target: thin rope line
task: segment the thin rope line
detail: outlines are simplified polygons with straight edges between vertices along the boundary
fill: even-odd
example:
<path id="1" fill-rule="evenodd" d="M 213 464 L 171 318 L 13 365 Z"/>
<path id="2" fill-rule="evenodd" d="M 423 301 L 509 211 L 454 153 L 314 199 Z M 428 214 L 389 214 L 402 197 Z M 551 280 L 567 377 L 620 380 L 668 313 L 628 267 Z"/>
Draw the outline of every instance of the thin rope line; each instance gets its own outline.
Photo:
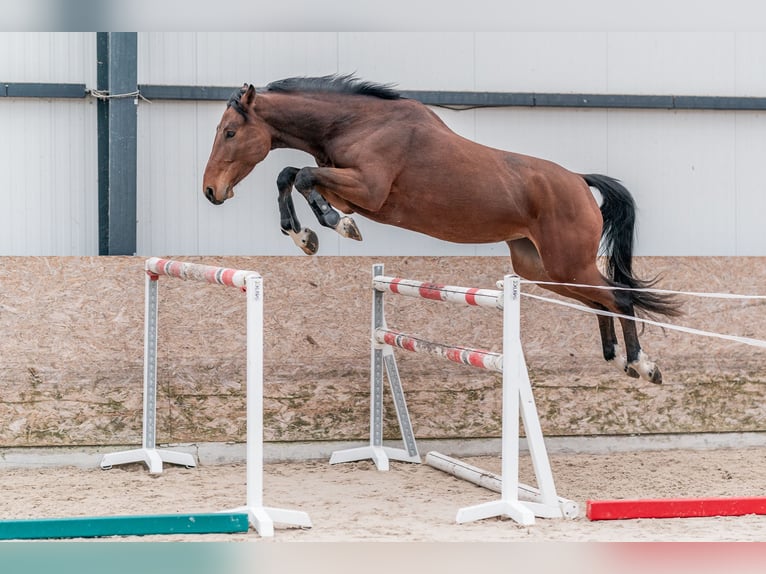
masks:
<path id="1" fill-rule="evenodd" d="M 546 285 L 554 285 L 570 287 L 589 288 L 593 289 L 614 290 L 667 294 L 673 294 L 711 298 L 732 299 L 755 300 L 766 300 L 766 295 L 744 295 L 725 293 L 699 292 L 689 291 L 678 291 L 662 289 L 646 288 L 633 288 L 618 286 L 602 286 L 572 283 L 563 283 L 540 281 L 534 281 L 522 279 L 521 284 Z"/>
<path id="2" fill-rule="evenodd" d="M 151 104 L 151 101 L 142 95 L 139 90 L 131 92 L 118 94 L 111 94 L 107 91 L 101 90 L 91 89 L 87 92 L 94 98 L 104 101 L 111 99 L 116 99 L 139 98 Z"/>
<path id="3" fill-rule="evenodd" d="M 578 310 L 593 314 L 622 319 L 627 319 L 646 324 L 692 334 L 714 338 L 718 338 L 762 348 L 766 348 L 766 341 L 753 338 L 722 334 L 666 323 L 659 322 L 647 319 L 595 309 L 576 304 L 522 292 L 522 295 L 530 298 L 553 303 Z"/>

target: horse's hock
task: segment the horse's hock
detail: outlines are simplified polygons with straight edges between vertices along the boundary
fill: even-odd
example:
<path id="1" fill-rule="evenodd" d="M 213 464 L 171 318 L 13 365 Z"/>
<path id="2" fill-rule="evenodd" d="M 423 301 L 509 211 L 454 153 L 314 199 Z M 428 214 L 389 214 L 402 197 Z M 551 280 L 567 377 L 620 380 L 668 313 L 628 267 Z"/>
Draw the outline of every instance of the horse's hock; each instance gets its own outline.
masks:
<path id="1" fill-rule="evenodd" d="M 5 257 L 0 272 L 0 324 L 4 332 L 0 370 L 0 447 L 138 444 L 141 440 L 144 295 L 143 257 Z M 390 274 L 444 283 L 491 288 L 511 267 L 507 257 L 196 257 L 183 260 L 259 271 L 264 278 L 265 311 L 264 428 L 266 441 L 363 440 L 368 437 L 369 383 L 370 266 L 381 260 Z M 626 378 L 602 361 L 595 318 L 555 305 L 526 298 L 522 300 L 522 339 L 544 435 L 632 434 L 766 430 L 766 414 L 761 407 L 766 370 L 763 351 L 739 344 L 646 327 L 644 347 L 656 358 L 666 376 L 663 386 Z M 162 283 L 159 294 L 163 311 L 158 348 L 157 442 L 245 441 L 245 301 L 213 287 Z M 402 353 L 397 358 L 415 434 L 419 438 L 500 437 L 501 378 L 498 374 Z M 766 258 L 638 258 L 635 265 L 642 276 L 663 275 L 661 287 L 679 290 L 762 294 L 766 279 Z M 453 308 L 446 314 L 441 306 L 398 298 L 387 304 L 387 313 L 397 328 L 442 341 L 499 350 L 502 337 L 501 314 L 483 313 L 473 308 Z M 715 332 L 766 339 L 763 304 L 686 298 L 680 324 Z M 387 395 L 385 434 L 391 438 L 400 436 L 392 405 Z M 522 290 L 543 292 L 526 284 Z"/>

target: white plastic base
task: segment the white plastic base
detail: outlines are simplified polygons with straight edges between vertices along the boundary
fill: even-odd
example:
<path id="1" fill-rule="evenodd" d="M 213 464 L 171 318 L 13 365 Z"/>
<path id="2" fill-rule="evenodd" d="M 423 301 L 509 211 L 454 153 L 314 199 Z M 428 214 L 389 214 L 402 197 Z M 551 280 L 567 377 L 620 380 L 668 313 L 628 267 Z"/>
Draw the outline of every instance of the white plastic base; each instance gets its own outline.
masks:
<path id="1" fill-rule="evenodd" d="M 301 511 L 289 510 L 267 507 L 252 507 L 244 506 L 226 512 L 246 512 L 253 527 L 261 537 L 270 537 L 274 536 L 274 524 L 280 524 L 305 528 L 312 528 L 312 523 L 307 513 Z"/>
<path id="2" fill-rule="evenodd" d="M 191 454 L 173 451 L 144 448 L 107 454 L 104 455 L 100 464 L 102 469 L 109 469 L 116 465 L 140 462 L 144 462 L 147 466 L 151 474 L 160 474 L 163 470 L 163 462 L 189 467 L 196 467 L 196 462 L 194 458 Z"/>
<path id="3" fill-rule="evenodd" d="M 421 463 L 420 455 L 410 456 L 406 450 L 382 446 L 365 446 L 339 451 L 333 452 L 330 459 L 330 464 L 334 464 L 372 459 L 379 471 L 389 471 L 389 460 L 395 460 L 404 462 Z"/>
<path id="4" fill-rule="evenodd" d="M 431 451 L 426 454 L 425 463 L 435 468 L 456 477 L 501 494 L 502 490 L 502 480 L 499 475 L 437 452 Z M 539 489 L 535 487 L 519 483 L 517 497 L 522 502 L 532 511 L 536 517 L 549 518 L 566 518 L 573 519 L 579 516 L 579 507 L 576 502 L 564 498 L 551 495 L 547 497 L 548 503 Z"/>
<path id="5" fill-rule="evenodd" d="M 457 511 L 456 520 L 458 523 L 462 523 L 480 520 L 488 518 L 507 516 L 521 525 L 531 525 L 535 523 L 535 517 L 533 511 L 526 507 L 525 503 L 518 501 L 508 501 L 502 500 L 489 502 L 474 506 L 463 508 Z"/>

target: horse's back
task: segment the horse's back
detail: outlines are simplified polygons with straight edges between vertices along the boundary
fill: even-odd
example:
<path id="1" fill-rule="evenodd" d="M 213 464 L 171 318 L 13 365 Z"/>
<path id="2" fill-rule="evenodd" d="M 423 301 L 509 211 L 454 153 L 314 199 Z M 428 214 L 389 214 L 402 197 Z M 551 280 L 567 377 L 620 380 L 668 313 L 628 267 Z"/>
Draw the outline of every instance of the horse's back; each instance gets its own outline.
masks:
<path id="1" fill-rule="evenodd" d="M 351 141 L 360 168 L 379 176 L 384 172 L 390 184 L 389 197 L 378 212 L 355 210 L 382 223 L 390 223 L 450 241 L 462 243 L 484 243 L 504 241 L 526 235 L 544 219 L 554 224 L 567 225 L 576 217 L 598 218 L 598 207 L 582 177 L 551 161 L 487 146 L 456 133 L 432 110 L 416 100 L 401 99 L 389 101 L 370 101 L 365 129 L 346 134 L 336 149 L 346 159 Z"/>

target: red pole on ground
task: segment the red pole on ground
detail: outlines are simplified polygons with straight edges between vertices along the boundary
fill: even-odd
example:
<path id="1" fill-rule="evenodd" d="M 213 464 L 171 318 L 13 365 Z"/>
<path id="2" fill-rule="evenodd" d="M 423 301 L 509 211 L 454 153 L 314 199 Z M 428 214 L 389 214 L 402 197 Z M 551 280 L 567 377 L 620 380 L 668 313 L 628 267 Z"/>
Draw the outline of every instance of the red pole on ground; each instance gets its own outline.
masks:
<path id="1" fill-rule="evenodd" d="M 586 516 L 591 520 L 609 520 L 647 518 L 674 518 L 728 516 L 740 516 L 750 514 L 766 515 L 766 497 L 743 497 L 721 498 L 712 498 L 654 499 L 632 500 L 587 500 L 586 505 Z"/>

